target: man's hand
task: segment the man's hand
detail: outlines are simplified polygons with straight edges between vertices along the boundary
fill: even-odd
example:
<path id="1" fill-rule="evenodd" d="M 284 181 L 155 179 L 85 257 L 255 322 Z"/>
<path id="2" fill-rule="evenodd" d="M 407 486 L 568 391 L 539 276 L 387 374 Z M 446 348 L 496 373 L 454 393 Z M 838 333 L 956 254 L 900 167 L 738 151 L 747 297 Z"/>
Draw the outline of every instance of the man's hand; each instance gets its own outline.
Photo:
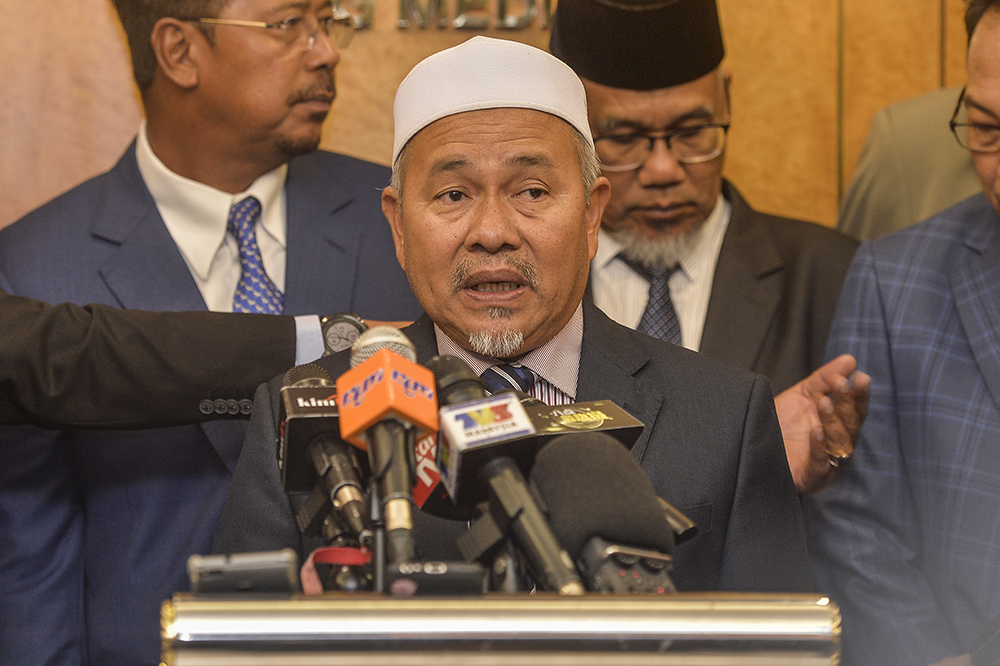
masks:
<path id="1" fill-rule="evenodd" d="M 851 355 L 842 355 L 819 368 L 806 378 L 775 397 L 776 410 L 782 433 L 789 465 L 796 488 L 800 494 L 819 491 L 839 475 L 841 465 L 852 455 L 861 425 L 867 413 L 870 390 L 870 376 L 856 370 L 856 361 Z"/>

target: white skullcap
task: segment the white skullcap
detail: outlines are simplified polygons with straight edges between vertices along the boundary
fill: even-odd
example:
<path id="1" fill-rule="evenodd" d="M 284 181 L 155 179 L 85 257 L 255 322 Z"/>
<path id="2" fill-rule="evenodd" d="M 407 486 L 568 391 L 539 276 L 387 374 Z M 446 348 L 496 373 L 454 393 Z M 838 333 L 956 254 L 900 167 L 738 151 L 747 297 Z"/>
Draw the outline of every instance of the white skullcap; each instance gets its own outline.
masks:
<path id="1" fill-rule="evenodd" d="M 569 66 L 547 52 L 519 42 L 476 36 L 461 44 L 429 56 L 415 66 L 397 88 L 394 105 L 394 129 L 393 164 L 406 143 L 423 128 L 447 116 L 469 111 L 499 108 L 525 108 L 549 113 L 566 121 L 593 144 L 587 116 L 585 91 L 579 78 Z"/>

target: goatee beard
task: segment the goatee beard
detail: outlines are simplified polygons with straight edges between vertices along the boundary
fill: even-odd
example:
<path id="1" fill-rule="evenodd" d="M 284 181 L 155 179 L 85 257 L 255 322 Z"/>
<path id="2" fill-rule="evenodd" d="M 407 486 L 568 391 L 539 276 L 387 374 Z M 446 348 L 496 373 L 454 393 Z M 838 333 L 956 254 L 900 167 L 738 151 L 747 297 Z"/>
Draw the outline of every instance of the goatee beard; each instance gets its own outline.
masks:
<path id="1" fill-rule="evenodd" d="M 493 330 L 482 330 L 469 333 L 469 343 L 473 351 L 481 355 L 492 358 L 503 359 L 515 356 L 524 344 L 524 336 L 522 331 L 504 327 Z M 503 308 L 489 308 L 489 314 L 492 319 L 503 319 L 508 318 L 513 314 L 510 310 Z"/>

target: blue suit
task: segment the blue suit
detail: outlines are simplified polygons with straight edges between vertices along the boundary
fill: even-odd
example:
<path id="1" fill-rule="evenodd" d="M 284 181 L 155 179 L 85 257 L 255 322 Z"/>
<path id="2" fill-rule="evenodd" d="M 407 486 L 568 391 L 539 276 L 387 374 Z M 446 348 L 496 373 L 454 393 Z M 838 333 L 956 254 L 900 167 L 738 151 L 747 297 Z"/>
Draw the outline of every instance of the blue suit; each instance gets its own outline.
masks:
<path id="1" fill-rule="evenodd" d="M 969 651 L 970 641 L 1000 609 L 1000 217 L 981 193 L 912 228 L 862 245 L 846 279 L 828 345 L 828 357 L 849 352 L 857 357 L 859 367 L 872 376 L 871 403 L 854 456 L 837 482 L 803 502 L 817 588 L 831 595 L 843 610 L 844 664 L 925 665 Z"/>
<path id="2" fill-rule="evenodd" d="M 185 563 L 189 554 L 208 551 L 246 430 L 245 422 L 217 421 L 195 426 L 128 432 L 61 432 L 7 428 L 0 435 L 0 570 L 0 663 L 121 664 L 158 663 L 158 605 L 174 591 L 187 589 Z M 112 170 L 68 192 L 0 233 L 0 275 L 14 292 L 52 302 L 101 303 L 154 310 L 205 310 L 204 302 L 138 171 L 133 145 Z M 378 190 L 389 183 L 388 168 L 320 151 L 291 161 L 287 178 L 287 262 L 284 305 L 286 314 L 321 314 L 352 311 L 374 319 L 407 319 L 421 312 L 395 259 L 389 227 L 381 213 Z"/>

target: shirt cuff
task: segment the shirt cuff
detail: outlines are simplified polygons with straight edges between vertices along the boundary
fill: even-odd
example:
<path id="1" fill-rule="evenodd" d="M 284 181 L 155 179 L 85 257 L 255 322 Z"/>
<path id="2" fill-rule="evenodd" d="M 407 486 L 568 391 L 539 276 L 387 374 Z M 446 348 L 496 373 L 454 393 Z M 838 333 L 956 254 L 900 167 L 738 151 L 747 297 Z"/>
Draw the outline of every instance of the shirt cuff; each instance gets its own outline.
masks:
<path id="1" fill-rule="evenodd" d="M 311 362 L 321 357 L 325 350 L 319 316 L 315 315 L 295 316 L 296 338 L 295 365 L 300 365 Z"/>

